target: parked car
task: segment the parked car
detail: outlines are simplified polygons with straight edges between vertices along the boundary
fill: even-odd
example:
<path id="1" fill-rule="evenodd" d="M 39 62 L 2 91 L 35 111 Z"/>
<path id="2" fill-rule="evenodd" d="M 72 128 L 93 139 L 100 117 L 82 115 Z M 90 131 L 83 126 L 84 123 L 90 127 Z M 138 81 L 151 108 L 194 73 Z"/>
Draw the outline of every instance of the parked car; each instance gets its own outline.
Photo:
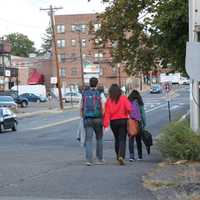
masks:
<path id="1" fill-rule="evenodd" d="M 9 96 L 0 96 L 0 107 L 7 107 L 13 109 L 11 110 L 16 110 L 17 108 L 17 104 L 15 102 L 13 97 Z"/>
<path id="2" fill-rule="evenodd" d="M 17 126 L 18 122 L 17 121 L 16 116 L 9 108 L 1 107 L 0 110 L 0 132 L 1 132 L 6 129 L 12 129 L 12 131 L 16 131 L 17 130 Z"/>
<path id="3" fill-rule="evenodd" d="M 80 93 L 70 92 L 66 93 L 63 95 L 63 97 L 64 101 L 67 102 L 80 102 L 80 101 L 82 97 Z"/>
<path id="4" fill-rule="evenodd" d="M 158 84 L 152 84 L 150 89 L 150 93 L 156 94 L 157 93 L 162 93 L 162 90 L 160 85 Z"/>
<path id="5" fill-rule="evenodd" d="M 23 97 L 18 96 L 18 92 L 17 91 L 13 91 L 9 90 L 7 91 L 2 91 L 0 92 L 0 96 L 9 96 L 13 98 L 16 104 L 20 105 L 22 107 L 27 107 L 28 105 L 28 99 Z"/>
<path id="6" fill-rule="evenodd" d="M 185 77 L 181 77 L 179 81 L 179 84 L 184 85 L 189 85 L 190 84 L 190 80 L 189 79 Z"/>
<path id="7" fill-rule="evenodd" d="M 29 102 L 46 102 L 47 100 L 47 98 L 40 96 L 34 95 L 36 94 L 28 93 L 24 93 L 18 96 L 21 97 L 28 99 Z"/>
<path id="8" fill-rule="evenodd" d="M 13 97 L 15 102 L 16 103 L 20 105 L 22 107 L 27 107 L 28 106 L 28 102 L 29 102 L 27 98 L 20 96 L 15 96 L 17 97 Z"/>

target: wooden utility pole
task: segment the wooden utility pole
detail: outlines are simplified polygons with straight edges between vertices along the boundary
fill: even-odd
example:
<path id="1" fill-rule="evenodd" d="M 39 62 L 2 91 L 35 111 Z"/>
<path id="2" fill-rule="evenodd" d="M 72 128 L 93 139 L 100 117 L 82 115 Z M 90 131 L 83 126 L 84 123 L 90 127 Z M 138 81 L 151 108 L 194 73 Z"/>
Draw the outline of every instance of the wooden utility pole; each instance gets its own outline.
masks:
<path id="1" fill-rule="evenodd" d="M 79 24 L 76 28 L 76 32 L 78 32 L 79 44 L 80 56 L 80 60 L 81 74 L 82 89 L 83 90 L 85 86 L 84 79 L 84 68 L 83 64 L 82 49 L 82 43 L 80 35 L 81 33 L 81 28 Z"/>
<path id="2" fill-rule="evenodd" d="M 50 5 L 50 8 L 40 9 L 41 10 L 49 11 L 48 14 L 49 12 L 51 22 L 52 34 L 53 43 L 55 54 L 56 69 L 57 79 L 58 92 L 59 94 L 60 109 L 63 110 L 63 104 L 61 88 L 61 87 L 60 70 L 58 58 L 57 45 L 56 40 L 55 29 L 54 12 L 57 10 L 62 9 L 62 7 L 52 7 L 52 5 Z"/>

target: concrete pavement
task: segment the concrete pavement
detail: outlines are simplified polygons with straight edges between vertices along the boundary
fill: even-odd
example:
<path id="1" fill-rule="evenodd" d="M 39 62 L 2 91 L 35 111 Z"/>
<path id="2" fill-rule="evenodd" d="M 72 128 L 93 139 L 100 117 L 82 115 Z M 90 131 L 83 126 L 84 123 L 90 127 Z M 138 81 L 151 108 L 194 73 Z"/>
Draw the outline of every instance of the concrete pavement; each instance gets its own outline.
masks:
<path id="1" fill-rule="evenodd" d="M 118 166 L 115 159 L 113 144 L 113 136 L 111 132 L 104 135 L 104 156 L 106 161 L 105 165 L 100 166 L 96 165 L 90 167 L 84 166 L 84 157 L 83 150 L 76 141 L 76 134 L 78 123 L 78 111 L 70 110 L 66 112 L 46 115 L 40 115 L 29 118 L 23 118 L 19 119 L 19 124 L 18 131 L 14 133 L 7 132 L 0 135 L 0 158 L 1 162 L 0 169 L 0 198 L 9 198 L 14 200 L 23 199 L 31 200 L 60 199 L 91 199 L 106 200 L 108 199 L 119 200 L 123 199 L 128 200 L 155 200 L 156 198 L 150 191 L 143 187 L 142 181 L 142 177 L 150 171 L 161 159 L 157 150 L 153 148 L 151 156 L 147 156 L 144 148 L 144 160 L 132 163 L 126 162 L 126 166 Z M 168 123 L 168 118 L 167 105 L 161 95 L 155 95 L 145 94 L 144 97 L 147 114 L 148 129 L 152 132 L 153 136 L 158 135 L 162 127 Z M 181 90 L 172 103 L 172 116 L 174 120 L 179 114 L 182 115 L 188 108 L 189 103 L 187 103 L 188 94 Z M 75 119 L 70 121 L 64 120 Z"/>

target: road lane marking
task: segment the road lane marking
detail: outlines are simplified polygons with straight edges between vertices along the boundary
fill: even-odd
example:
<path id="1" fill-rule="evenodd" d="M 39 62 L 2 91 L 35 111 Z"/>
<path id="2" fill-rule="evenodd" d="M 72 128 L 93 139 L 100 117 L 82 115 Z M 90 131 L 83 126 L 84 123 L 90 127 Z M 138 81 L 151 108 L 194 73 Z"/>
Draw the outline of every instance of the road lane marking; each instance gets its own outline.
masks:
<path id="1" fill-rule="evenodd" d="M 57 122 L 50 124 L 45 125 L 37 127 L 31 128 L 28 130 L 37 130 L 53 127 L 59 125 L 60 125 L 74 121 L 78 120 L 81 118 L 79 117 L 72 117 L 74 118 L 64 120 L 62 121 Z"/>
<path id="2" fill-rule="evenodd" d="M 146 113 L 147 113 L 151 112 L 160 108 L 166 107 L 166 104 L 158 106 L 146 111 Z"/>
<path id="3" fill-rule="evenodd" d="M 26 131 L 29 130 L 39 130 L 47 128 L 49 128 L 60 125 L 71 122 L 75 121 L 80 119 L 79 115 L 78 117 L 74 117 L 70 119 L 68 119 L 61 121 L 49 124 L 47 124 L 45 125 L 32 128 L 26 129 Z M 148 110 L 146 110 L 146 113 L 149 113 L 153 111 L 157 110 L 161 108 L 167 107 L 167 106 L 166 104 L 162 104 L 162 105 L 157 106 Z M 179 107 L 175 105 L 173 108 L 173 110 L 176 106 L 176 108 Z"/>

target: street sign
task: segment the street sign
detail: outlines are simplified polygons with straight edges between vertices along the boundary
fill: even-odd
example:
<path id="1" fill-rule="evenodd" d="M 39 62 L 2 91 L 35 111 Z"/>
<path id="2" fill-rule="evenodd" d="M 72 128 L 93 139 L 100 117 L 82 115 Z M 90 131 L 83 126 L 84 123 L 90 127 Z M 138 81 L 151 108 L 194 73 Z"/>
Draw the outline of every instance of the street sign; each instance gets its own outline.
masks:
<path id="1" fill-rule="evenodd" d="M 57 77 L 51 77 L 50 81 L 52 85 L 53 84 L 57 84 Z"/>
<path id="2" fill-rule="evenodd" d="M 11 75 L 11 74 L 10 70 L 5 70 L 5 75 L 6 77 L 10 77 Z"/>
<path id="3" fill-rule="evenodd" d="M 171 84 L 169 82 L 165 82 L 163 86 L 163 90 L 166 91 L 164 92 L 168 94 L 171 90 L 172 88 Z"/>

